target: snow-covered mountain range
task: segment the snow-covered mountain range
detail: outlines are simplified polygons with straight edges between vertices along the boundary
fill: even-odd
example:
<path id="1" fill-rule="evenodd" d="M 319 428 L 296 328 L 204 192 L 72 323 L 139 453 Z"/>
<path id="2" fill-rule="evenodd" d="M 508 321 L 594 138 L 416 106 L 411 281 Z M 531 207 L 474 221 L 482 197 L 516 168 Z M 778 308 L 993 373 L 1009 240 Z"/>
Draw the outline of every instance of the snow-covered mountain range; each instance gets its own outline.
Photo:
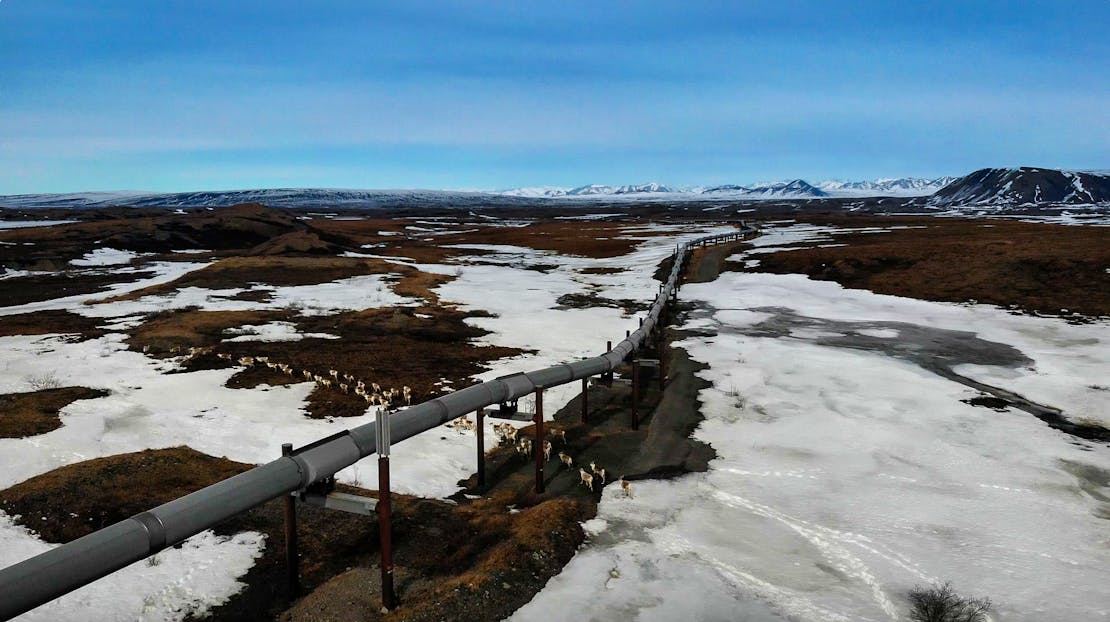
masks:
<path id="1" fill-rule="evenodd" d="M 913 178 L 887 178 L 870 181 L 850 181 L 828 180 L 813 185 L 802 179 L 772 182 L 763 182 L 744 185 L 728 184 L 706 187 L 675 187 L 653 182 L 635 185 L 610 185 L 592 184 L 576 187 L 543 186 L 505 190 L 498 193 L 508 196 L 536 198 L 610 197 L 634 195 L 675 195 L 674 199 L 709 198 L 784 199 L 832 197 L 896 196 L 903 197 L 930 195 L 957 178 L 955 177 L 942 177 L 933 179 Z"/>
<path id="2" fill-rule="evenodd" d="M 813 185 L 801 179 L 741 185 L 729 184 L 706 187 L 677 187 L 654 183 L 630 185 L 591 184 L 577 187 L 546 186 L 495 191 L 415 190 L 268 189 L 169 193 L 155 193 L 134 191 L 55 194 L 33 194 L 0 196 L 0 207 L 24 208 L 89 208 L 119 206 L 150 207 L 215 207 L 254 202 L 279 207 L 331 209 L 393 207 L 486 207 L 534 205 L 537 200 L 577 201 L 615 201 L 784 200 L 877 197 L 929 197 L 927 205 L 932 208 L 996 206 L 1007 207 L 1049 203 L 1066 205 L 1110 203 L 1110 175 L 1105 172 L 1078 172 L 1028 167 L 983 169 L 960 178 L 889 178 L 870 181 L 825 181 Z"/>

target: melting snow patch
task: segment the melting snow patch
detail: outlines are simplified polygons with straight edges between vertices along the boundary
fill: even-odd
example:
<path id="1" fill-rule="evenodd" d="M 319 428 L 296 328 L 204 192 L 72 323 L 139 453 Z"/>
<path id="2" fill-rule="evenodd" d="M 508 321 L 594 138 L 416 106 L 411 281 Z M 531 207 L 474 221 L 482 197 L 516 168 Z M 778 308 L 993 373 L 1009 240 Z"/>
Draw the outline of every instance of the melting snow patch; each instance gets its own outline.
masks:
<path id="1" fill-rule="evenodd" d="M 291 322 L 276 321 L 260 325 L 244 325 L 240 327 L 226 329 L 224 334 L 237 335 L 222 341 L 231 342 L 238 342 L 257 341 L 270 342 L 299 341 L 307 338 L 340 339 L 335 335 L 324 333 L 298 333 L 295 326 Z"/>
<path id="2" fill-rule="evenodd" d="M 78 222 L 73 220 L 42 220 L 40 221 L 0 221 L 0 230 L 5 229 L 51 226 Z"/>
<path id="3" fill-rule="evenodd" d="M 106 247 L 97 249 L 85 254 L 83 258 L 73 260 L 69 263 L 76 266 L 105 266 L 127 264 L 141 255 L 132 251 L 120 250 Z"/>

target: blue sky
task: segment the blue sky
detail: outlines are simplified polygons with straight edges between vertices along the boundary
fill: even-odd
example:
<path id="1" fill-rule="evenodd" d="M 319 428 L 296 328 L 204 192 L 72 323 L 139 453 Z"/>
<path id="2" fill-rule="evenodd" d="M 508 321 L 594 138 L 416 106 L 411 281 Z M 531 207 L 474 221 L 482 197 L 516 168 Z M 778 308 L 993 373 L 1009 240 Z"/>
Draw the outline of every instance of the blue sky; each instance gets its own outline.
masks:
<path id="1" fill-rule="evenodd" d="M 512 2 L 112 1 L 1 0 L 0 5 L 0 194 L 121 189 L 166 191 L 271 187 L 476 188 L 658 181 L 679 185 L 734 183 L 798 177 L 815 180 L 962 174 L 984 166 L 1030 165 L 1087 169 L 1110 169 L 1110 2 L 701 2 Z"/>

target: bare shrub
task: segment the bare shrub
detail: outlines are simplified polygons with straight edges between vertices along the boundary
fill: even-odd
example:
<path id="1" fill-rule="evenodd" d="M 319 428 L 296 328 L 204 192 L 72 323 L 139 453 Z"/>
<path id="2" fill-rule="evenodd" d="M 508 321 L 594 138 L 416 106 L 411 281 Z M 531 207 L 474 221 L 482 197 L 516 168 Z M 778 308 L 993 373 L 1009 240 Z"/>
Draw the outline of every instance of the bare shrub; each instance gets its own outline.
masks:
<path id="1" fill-rule="evenodd" d="M 916 586 L 907 594 L 911 604 L 910 619 L 916 622 L 983 622 L 993 605 L 988 598 L 970 598 L 956 594 L 949 581 L 945 583 L 926 588 Z"/>
<path id="2" fill-rule="evenodd" d="M 25 381 L 33 390 L 37 391 L 60 388 L 63 384 L 53 372 L 46 372 L 45 373 L 26 376 Z"/>

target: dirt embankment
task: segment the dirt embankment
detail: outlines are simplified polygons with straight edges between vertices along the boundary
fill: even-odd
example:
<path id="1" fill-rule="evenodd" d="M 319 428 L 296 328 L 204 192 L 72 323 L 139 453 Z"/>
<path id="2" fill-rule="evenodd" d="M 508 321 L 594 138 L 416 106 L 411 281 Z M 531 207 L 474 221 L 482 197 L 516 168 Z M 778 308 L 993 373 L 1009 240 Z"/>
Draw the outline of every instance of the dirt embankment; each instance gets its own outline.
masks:
<path id="1" fill-rule="evenodd" d="M 840 217 L 832 218 L 809 218 L 805 221 L 847 227 L 916 227 L 879 233 L 853 233 L 836 235 L 835 242 L 847 246 L 803 249 L 759 255 L 759 271 L 806 274 L 815 279 L 836 281 L 846 287 L 866 289 L 879 293 L 946 302 L 964 302 L 972 300 L 1039 313 L 1061 315 L 1110 316 L 1110 229 L 1104 227 L 1055 225 L 992 220 L 880 217 Z"/>

